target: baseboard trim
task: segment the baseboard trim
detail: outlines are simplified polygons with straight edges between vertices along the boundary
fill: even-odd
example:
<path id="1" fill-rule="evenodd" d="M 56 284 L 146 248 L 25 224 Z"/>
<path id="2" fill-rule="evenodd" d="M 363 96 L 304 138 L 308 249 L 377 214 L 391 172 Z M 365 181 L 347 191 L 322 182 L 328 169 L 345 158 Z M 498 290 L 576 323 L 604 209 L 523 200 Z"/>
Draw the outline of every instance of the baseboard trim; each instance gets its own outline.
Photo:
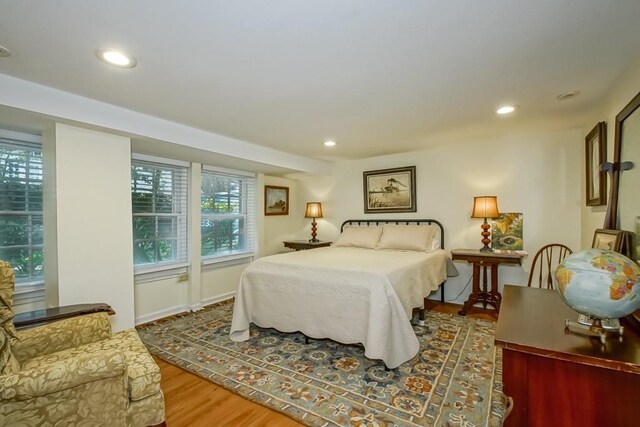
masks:
<path id="1" fill-rule="evenodd" d="M 135 318 L 135 325 L 137 326 L 174 315 L 176 314 L 183 313 L 189 311 L 189 307 L 182 305 L 176 306 L 165 309 L 144 315 Z"/>
<path id="2" fill-rule="evenodd" d="M 203 299 L 202 304 L 202 306 L 205 306 L 231 299 L 231 298 L 235 297 L 236 292 L 235 291 L 231 291 L 226 293 L 207 298 Z"/>
<path id="3" fill-rule="evenodd" d="M 173 315 L 190 311 L 197 311 L 202 309 L 206 306 L 230 299 L 234 297 L 236 292 L 232 291 L 226 293 L 203 299 L 201 303 L 197 303 L 190 306 L 182 305 L 172 307 L 151 313 L 140 316 L 135 318 L 135 325 L 137 326 L 171 316 Z"/>

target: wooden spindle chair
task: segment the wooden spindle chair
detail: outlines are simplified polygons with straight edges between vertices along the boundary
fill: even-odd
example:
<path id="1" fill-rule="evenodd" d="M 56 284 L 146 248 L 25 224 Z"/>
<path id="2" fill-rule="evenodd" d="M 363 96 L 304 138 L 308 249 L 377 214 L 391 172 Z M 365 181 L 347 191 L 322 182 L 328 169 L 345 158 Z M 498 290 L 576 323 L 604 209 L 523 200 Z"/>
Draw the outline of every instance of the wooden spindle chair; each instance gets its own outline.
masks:
<path id="1" fill-rule="evenodd" d="M 568 246 L 562 244 L 554 243 L 543 246 L 536 254 L 532 263 L 528 281 L 528 287 L 532 287 L 532 285 L 537 279 L 537 288 L 555 289 L 555 272 L 558 266 L 572 251 Z"/>

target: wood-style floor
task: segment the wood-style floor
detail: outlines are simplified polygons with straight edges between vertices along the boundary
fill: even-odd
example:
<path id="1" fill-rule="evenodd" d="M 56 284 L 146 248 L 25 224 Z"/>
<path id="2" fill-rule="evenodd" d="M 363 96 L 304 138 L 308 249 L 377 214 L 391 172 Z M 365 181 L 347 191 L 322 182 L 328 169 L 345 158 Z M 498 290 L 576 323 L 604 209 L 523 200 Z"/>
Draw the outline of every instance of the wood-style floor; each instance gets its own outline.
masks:
<path id="1" fill-rule="evenodd" d="M 156 361 L 160 367 L 162 376 L 161 387 L 165 395 L 166 411 L 166 419 L 168 427 L 195 427 L 199 426 L 232 427 L 240 426 L 245 427 L 295 427 L 303 425 L 284 415 L 238 396 L 215 384 L 156 358 Z M 434 304 L 434 307 L 427 307 L 431 310 L 455 315 L 462 306 L 452 304 Z M 474 308 L 468 317 L 496 320 L 488 310 Z"/>

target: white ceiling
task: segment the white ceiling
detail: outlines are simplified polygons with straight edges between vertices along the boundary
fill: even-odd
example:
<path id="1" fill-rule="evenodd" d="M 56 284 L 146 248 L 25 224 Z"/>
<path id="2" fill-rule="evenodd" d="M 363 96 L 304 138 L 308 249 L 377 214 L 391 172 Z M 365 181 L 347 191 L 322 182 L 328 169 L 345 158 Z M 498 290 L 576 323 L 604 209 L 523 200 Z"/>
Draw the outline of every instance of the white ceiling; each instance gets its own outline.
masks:
<path id="1" fill-rule="evenodd" d="M 571 127 L 605 95 L 616 78 L 640 55 L 640 0 L 517 0 L 404 0 L 400 1 L 292 0 L 213 1 L 209 0 L 0 0 L 0 44 L 14 52 L 10 58 L 0 58 L 0 73 L 27 80 L 192 127 L 290 153 L 317 159 L 352 159 L 419 149 L 453 128 L 479 131 L 526 122 L 558 122 Z M 138 67 L 121 71 L 98 62 L 93 51 L 107 47 L 124 49 L 137 57 Z M 504 102 L 521 106 L 513 117 L 499 119 L 493 111 Z M 582 93 L 575 99 L 559 102 L 555 95 L 576 89 Z M 335 139 L 339 146 L 328 150 L 321 145 L 327 139 Z"/>

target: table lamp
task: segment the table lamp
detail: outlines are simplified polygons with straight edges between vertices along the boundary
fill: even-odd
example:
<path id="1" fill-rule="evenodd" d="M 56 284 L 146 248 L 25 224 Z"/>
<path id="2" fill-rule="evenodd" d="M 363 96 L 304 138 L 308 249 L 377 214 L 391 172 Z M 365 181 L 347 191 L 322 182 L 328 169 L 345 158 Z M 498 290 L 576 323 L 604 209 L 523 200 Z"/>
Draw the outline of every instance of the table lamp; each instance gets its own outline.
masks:
<path id="1" fill-rule="evenodd" d="M 479 250 L 482 252 L 492 252 L 493 250 L 488 246 L 491 242 L 490 236 L 491 234 L 489 230 L 491 226 L 487 223 L 487 218 L 496 218 L 500 215 L 497 204 L 497 196 L 479 196 L 474 198 L 474 204 L 471 218 L 484 218 L 484 222 L 481 226 L 483 239 L 480 241 L 485 245 Z"/>
<path id="2" fill-rule="evenodd" d="M 321 241 L 316 238 L 317 233 L 317 227 L 316 218 L 323 218 L 322 207 L 320 202 L 307 202 L 306 207 L 305 218 L 312 218 L 311 231 L 312 238 L 308 241 L 313 243 Z"/>

